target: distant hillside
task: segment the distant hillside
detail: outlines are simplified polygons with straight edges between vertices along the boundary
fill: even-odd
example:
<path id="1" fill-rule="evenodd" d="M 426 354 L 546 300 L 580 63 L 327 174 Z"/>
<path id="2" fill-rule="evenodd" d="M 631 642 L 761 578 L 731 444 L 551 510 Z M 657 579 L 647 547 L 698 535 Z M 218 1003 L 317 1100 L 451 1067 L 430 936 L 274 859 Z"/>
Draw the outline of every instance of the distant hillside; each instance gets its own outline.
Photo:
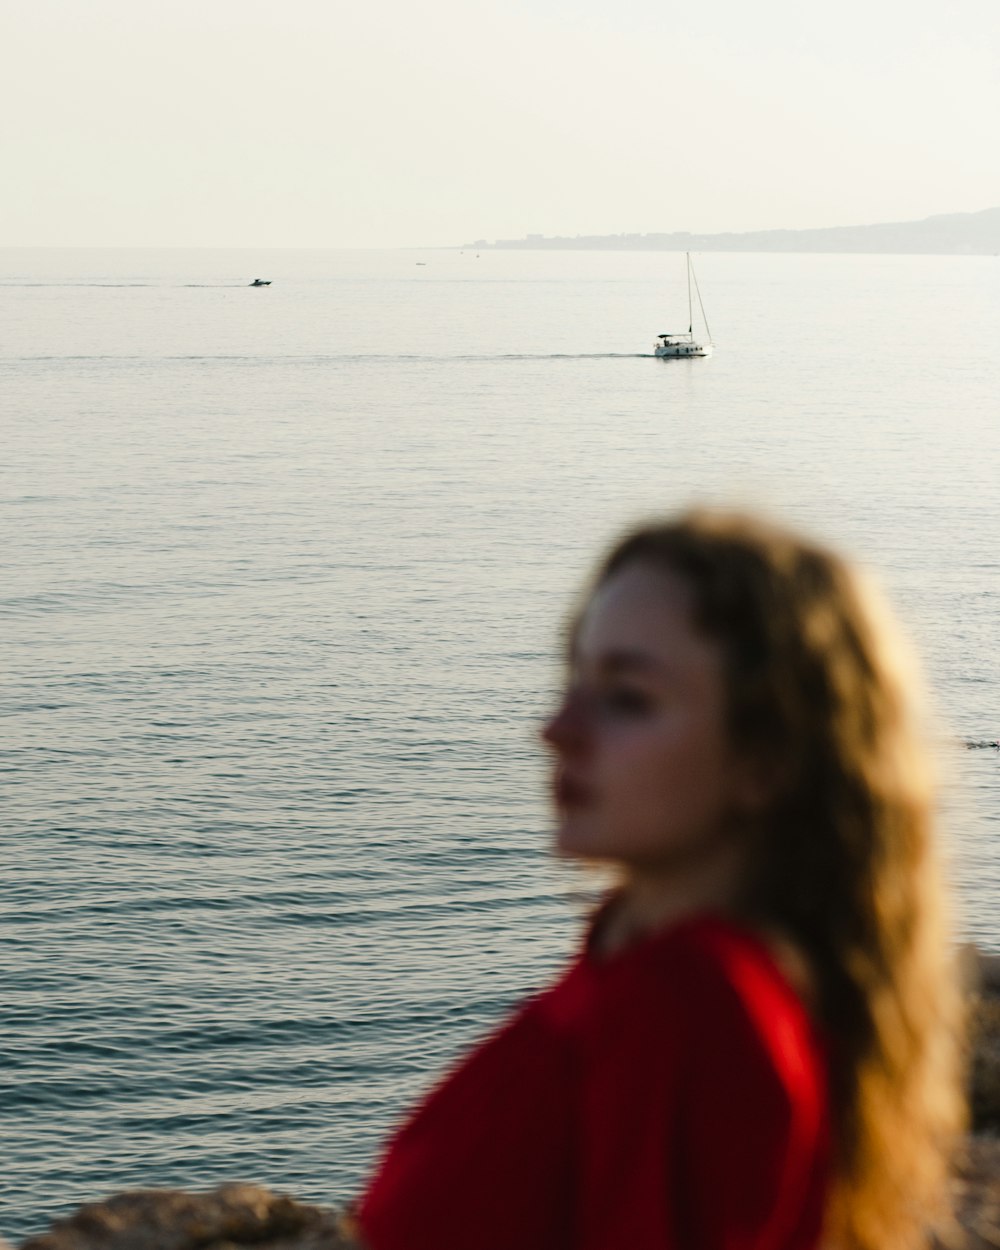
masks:
<path id="1" fill-rule="evenodd" d="M 938 215 L 920 221 L 800 230 L 771 230 L 736 233 L 696 234 L 687 232 L 568 237 L 531 235 L 519 240 L 497 240 L 493 245 L 482 239 L 466 247 L 506 249 L 572 249 L 761 252 L 833 252 L 918 254 L 1000 254 L 1000 208 L 990 208 L 979 212 Z"/>

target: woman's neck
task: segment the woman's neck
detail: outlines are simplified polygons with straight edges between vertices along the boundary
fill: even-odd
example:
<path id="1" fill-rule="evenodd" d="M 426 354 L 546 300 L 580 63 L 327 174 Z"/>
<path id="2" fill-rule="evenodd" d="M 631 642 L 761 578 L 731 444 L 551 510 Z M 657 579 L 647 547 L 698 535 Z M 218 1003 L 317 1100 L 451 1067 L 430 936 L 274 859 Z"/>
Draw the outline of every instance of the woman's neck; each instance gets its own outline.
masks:
<path id="1" fill-rule="evenodd" d="M 709 871 L 697 873 L 672 871 L 628 870 L 602 917 L 593 936 L 593 948 L 599 958 L 608 958 L 652 933 L 675 924 L 689 916 L 705 912 L 741 917 L 742 922 L 764 943 L 782 973 L 810 1011 L 817 1010 L 817 982 L 812 966 L 799 945 L 780 927 L 743 917 L 738 907 L 741 886 L 745 878 L 745 861 L 741 853 L 726 863 L 716 861 Z"/>
<path id="2" fill-rule="evenodd" d="M 598 954 L 609 956 L 655 931 L 669 926 L 690 915 L 705 911 L 726 913 L 734 911 L 745 867 L 742 849 L 732 845 L 714 856 L 710 862 L 677 864 L 654 867 L 629 867 L 600 930 L 595 936 Z"/>

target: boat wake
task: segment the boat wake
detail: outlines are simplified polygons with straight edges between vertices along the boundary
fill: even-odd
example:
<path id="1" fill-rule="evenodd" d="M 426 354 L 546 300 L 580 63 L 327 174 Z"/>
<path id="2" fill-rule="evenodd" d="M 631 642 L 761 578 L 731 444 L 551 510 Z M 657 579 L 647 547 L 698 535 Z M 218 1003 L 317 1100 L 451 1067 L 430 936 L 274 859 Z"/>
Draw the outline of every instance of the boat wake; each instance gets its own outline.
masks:
<path id="1" fill-rule="evenodd" d="M 652 353 L 625 353 L 603 352 L 601 353 L 512 353 L 496 355 L 472 355 L 440 358 L 447 359 L 478 361 L 503 360 L 570 360 L 633 359 L 650 358 Z M 424 359 L 437 359 L 431 356 Z"/>
<path id="2" fill-rule="evenodd" d="M 150 288 L 165 289 L 229 289 L 247 287 L 246 283 L 241 282 L 213 283 L 130 282 L 34 282 L 2 281 L 0 287 L 74 289 L 146 289 Z"/>
<path id="3" fill-rule="evenodd" d="M 166 362 L 245 362 L 257 365 L 290 363 L 319 365 L 328 364 L 373 364 L 424 363 L 428 364 L 467 363 L 654 359 L 651 353 L 586 353 L 458 355 L 448 356 L 411 354 L 358 354 L 332 354 L 230 355 L 225 354 L 144 356 L 134 355 L 30 355 L 3 358 L 5 362 L 77 361 Z"/>

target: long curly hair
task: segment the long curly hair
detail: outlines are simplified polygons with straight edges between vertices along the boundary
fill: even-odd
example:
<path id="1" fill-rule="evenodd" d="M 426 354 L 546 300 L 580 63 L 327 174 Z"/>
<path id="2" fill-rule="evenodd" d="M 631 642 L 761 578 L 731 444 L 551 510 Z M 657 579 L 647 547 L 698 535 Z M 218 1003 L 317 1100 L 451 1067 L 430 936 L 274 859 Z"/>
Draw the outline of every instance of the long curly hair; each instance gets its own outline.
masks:
<path id="1" fill-rule="evenodd" d="M 727 681 L 729 727 L 735 747 L 765 765 L 774 781 L 772 796 L 758 825 L 740 909 L 749 922 L 784 935 L 807 961 L 814 982 L 816 1015 L 830 1045 L 835 1144 L 834 1174 L 826 1234 L 829 1244 L 845 1250 L 912 1250 L 946 1222 L 949 1157 L 965 1120 L 961 1078 L 961 1006 L 946 923 L 943 886 L 932 843 L 933 780 L 917 714 L 913 663 L 885 605 L 860 573 L 829 550 L 753 516 L 700 510 L 638 529 L 620 540 L 597 573 L 597 585 L 635 561 L 680 575 L 693 587 L 695 625 L 722 647 Z"/>

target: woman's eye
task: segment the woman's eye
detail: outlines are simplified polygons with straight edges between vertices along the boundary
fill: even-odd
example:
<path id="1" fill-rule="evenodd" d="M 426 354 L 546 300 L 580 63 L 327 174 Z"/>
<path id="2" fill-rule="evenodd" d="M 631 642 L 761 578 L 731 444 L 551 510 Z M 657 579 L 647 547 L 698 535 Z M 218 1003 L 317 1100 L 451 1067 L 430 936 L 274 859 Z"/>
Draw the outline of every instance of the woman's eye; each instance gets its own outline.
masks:
<path id="1" fill-rule="evenodd" d="M 640 691 L 626 687 L 617 687 L 604 692 L 600 697 L 600 701 L 606 709 L 617 714 L 630 715 L 643 715 L 651 709 L 651 701 L 647 695 Z"/>

